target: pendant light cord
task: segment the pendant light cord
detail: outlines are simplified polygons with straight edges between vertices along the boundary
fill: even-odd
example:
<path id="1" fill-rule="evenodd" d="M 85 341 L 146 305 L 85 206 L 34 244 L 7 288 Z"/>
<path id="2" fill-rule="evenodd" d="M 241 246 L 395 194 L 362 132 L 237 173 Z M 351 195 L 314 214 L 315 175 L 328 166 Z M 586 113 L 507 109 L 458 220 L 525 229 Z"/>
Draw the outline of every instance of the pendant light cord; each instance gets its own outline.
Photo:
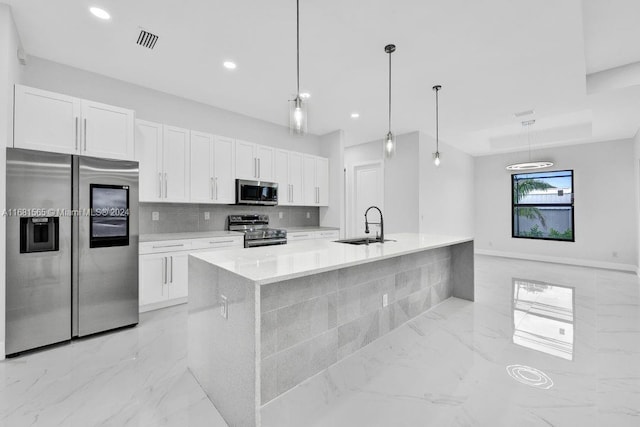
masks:
<path id="1" fill-rule="evenodd" d="M 389 82 L 388 86 L 389 92 L 389 112 L 388 116 L 389 128 L 388 132 L 390 133 L 391 131 L 391 80 L 391 71 L 392 67 L 391 66 L 391 56 L 392 52 L 389 52 Z"/>
<path id="2" fill-rule="evenodd" d="M 300 96 L 300 53 L 299 20 L 299 0 L 296 0 L 296 7 L 297 33 L 297 94 L 296 94 L 298 99 Z"/>
<path id="3" fill-rule="evenodd" d="M 436 148 L 436 153 L 439 153 L 439 101 L 438 97 L 439 93 L 439 89 L 436 89 Z"/>

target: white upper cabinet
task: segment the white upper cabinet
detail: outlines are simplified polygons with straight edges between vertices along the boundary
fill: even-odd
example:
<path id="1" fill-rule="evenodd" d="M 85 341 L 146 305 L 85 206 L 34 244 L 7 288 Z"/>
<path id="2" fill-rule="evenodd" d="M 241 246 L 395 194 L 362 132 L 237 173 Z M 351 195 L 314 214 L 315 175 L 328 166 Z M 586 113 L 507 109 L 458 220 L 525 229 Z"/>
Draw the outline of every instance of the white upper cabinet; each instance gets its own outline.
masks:
<path id="1" fill-rule="evenodd" d="M 275 150 L 274 148 L 240 140 L 236 140 L 235 147 L 235 157 L 236 177 L 239 179 L 253 180 L 274 181 Z"/>
<path id="2" fill-rule="evenodd" d="M 82 100 L 82 117 L 83 143 L 81 149 L 81 154 L 97 157 L 115 159 L 130 160 L 134 158 L 134 111 L 90 101 Z"/>
<path id="3" fill-rule="evenodd" d="M 316 185 L 318 188 L 318 206 L 328 206 L 329 202 L 329 164 L 327 158 L 316 158 Z"/>
<path id="4" fill-rule="evenodd" d="M 304 192 L 303 183 L 304 179 L 303 172 L 303 155 L 299 153 L 291 152 L 289 154 L 289 183 L 291 187 L 291 199 L 293 205 L 302 205 L 304 202 Z"/>
<path id="5" fill-rule="evenodd" d="M 328 195 L 329 183 L 328 176 L 329 170 L 328 163 L 328 159 L 309 155 L 304 155 L 304 161 L 303 165 L 304 171 L 304 178 L 303 182 L 304 188 L 304 204 L 310 206 L 328 206 Z"/>
<path id="6" fill-rule="evenodd" d="M 190 150 L 189 143 L 190 139 L 189 130 L 136 119 L 136 145 L 135 156 L 139 163 L 139 171 L 140 201 L 147 202 L 189 202 L 189 172 Z"/>
<path id="7" fill-rule="evenodd" d="M 275 155 L 274 180 L 279 184 L 278 205 L 301 205 L 304 203 L 303 196 L 303 155 L 299 153 L 282 150 L 276 150 Z"/>
<path id="8" fill-rule="evenodd" d="M 235 147 L 235 161 L 236 177 L 239 179 L 254 180 L 258 179 L 257 172 L 257 159 L 255 155 L 255 148 L 256 144 L 240 140 L 236 140 Z"/>
<path id="9" fill-rule="evenodd" d="M 214 176 L 214 201 L 217 203 L 231 204 L 235 202 L 235 173 L 234 166 L 235 162 L 234 155 L 234 149 L 235 141 L 230 138 L 216 136 L 214 143 L 213 166 Z"/>
<path id="10" fill-rule="evenodd" d="M 214 199 L 213 158 L 214 154 L 214 136 L 210 134 L 201 132 L 191 131 L 190 168 L 191 202 L 212 202 Z"/>
<path id="11" fill-rule="evenodd" d="M 264 181 L 274 181 L 274 174 L 275 152 L 275 148 L 261 145 L 256 145 L 256 149 L 255 149 L 257 161 L 257 179 Z"/>
<path id="12" fill-rule="evenodd" d="M 230 204 L 235 201 L 234 152 L 234 139 L 216 136 L 207 133 L 192 131 L 191 136 L 190 170 L 191 192 L 191 202 Z"/>
<path id="13" fill-rule="evenodd" d="M 15 85 L 15 122 L 14 147 L 20 148 L 69 154 L 75 154 L 79 152 L 80 136 L 81 100 L 68 96 L 19 85 Z"/>
<path id="14" fill-rule="evenodd" d="M 78 154 L 105 158 L 130 160 L 134 158 L 134 111 L 122 108 L 94 102 L 20 85 L 15 85 L 15 124 L 14 147 L 69 154 Z"/>
<path id="15" fill-rule="evenodd" d="M 163 188 L 163 124 L 140 120 L 136 120 L 136 134 L 135 157 L 139 164 L 139 199 L 142 201 L 162 201 L 164 197 Z"/>
<path id="16" fill-rule="evenodd" d="M 163 138 L 163 178 L 165 201 L 172 202 L 189 202 L 189 164 L 190 156 L 189 151 L 190 131 L 182 128 L 164 125 Z"/>
<path id="17" fill-rule="evenodd" d="M 293 204 L 291 194 L 291 187 L 289 183 L 289 152 L 285 150 L 275 150 L 274 182 L 278 183 L 278 204 L 285 206 Z"/>

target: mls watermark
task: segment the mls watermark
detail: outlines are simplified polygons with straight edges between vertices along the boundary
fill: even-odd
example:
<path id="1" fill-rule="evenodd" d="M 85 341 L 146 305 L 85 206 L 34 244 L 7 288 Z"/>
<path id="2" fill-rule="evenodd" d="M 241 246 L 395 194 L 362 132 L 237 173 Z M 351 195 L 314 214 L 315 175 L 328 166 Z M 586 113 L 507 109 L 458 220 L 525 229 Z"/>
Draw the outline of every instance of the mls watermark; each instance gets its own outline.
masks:
<path id="1" fill-rule="evenodd" d="M 8 217 L 92 217 L 124 217 L 129 216 L 129 209 L 125 208 L 109 208 L 89 209 L 91 208 L 77 209 L 47 208 L 15 208 L 11 209 L 4 209 L 1 216 Z"/>

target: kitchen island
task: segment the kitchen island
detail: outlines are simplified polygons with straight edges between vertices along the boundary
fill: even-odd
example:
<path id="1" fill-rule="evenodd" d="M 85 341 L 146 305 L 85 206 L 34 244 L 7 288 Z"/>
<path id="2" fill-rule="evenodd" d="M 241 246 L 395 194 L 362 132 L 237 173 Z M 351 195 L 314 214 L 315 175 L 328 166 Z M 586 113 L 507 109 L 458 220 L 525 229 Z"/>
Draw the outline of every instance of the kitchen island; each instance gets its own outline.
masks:
<path id="1" fill-rule="evenodd" d="M 389 242 L 358 246 L 328 241 L 303 241 L 285 245 L 192 254 L 189 259 L 189 369 L 230 426 L 261 426 L 261 408 L 270 401 L 432 307 L 451 296 L 470 300 L 474 300 L 473 242 L 471 238 L 408 234 L 388 234 Z"/>

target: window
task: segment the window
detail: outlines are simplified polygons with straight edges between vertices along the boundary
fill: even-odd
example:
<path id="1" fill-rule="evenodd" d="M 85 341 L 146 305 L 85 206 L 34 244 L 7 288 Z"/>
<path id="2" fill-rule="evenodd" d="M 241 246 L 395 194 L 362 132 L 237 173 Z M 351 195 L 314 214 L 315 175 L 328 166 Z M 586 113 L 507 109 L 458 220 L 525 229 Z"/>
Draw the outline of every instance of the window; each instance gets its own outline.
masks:
<path id="1" fill-rule="evenodd" d="M 549 240 L 574 241 L 574 223 L 573 170 L 561 171 L 529 173 L 512 175 L 512 237 Z"/>

